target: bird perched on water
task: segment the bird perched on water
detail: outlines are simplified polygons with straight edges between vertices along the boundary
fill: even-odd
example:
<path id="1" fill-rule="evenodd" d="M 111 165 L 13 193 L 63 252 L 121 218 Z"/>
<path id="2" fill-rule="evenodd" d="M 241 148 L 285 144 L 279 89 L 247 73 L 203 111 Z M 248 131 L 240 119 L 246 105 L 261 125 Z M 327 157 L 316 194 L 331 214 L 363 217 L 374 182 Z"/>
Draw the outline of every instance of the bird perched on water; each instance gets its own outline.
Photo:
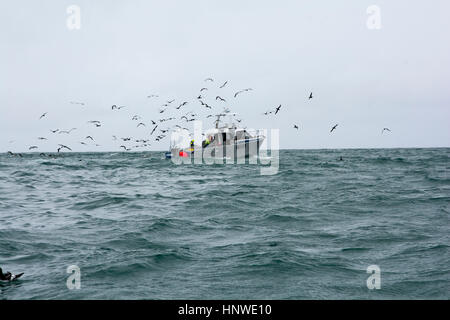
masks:
<path id="1" fill-rule="evenodd" d="M 41 115 L 39 119 L 41 119 L 47 115 L 48 114 L 46 111 L 45 113 Z"/>
<path id="2" fill-rule="evenodd" d="M 280 110 L 282 105 L 280 104 L 276 109 L 275 112 L 275 116 Z"/>
<path id="3" fill-rule="evenodd" d="M 0 280 L 5 281 L 12 281 L 21 277 L 24 273 L 20 273 L 16 275 L 15 275 L 10 272 L 6 272 L 4 275 L 1 267 L 0 269 Z"/>
<path id="4" fill-rule="evenodd" d="M 38 149 L 38 146 L 31 146 L 30 145 L 29 150 Z"/>
<path id="5" fill-rule="evenodd" d="M 383 128 L 381 133 L 383 134 L 385 130 L 386 131 L 390 132 L 392 131 L 388 128 Z"/>
<path id="6" fill-rule="evenodd" d="M 335 124 L 330 131 L 330 133 L 334 131 L 338 126 L 338 124 Z"/>

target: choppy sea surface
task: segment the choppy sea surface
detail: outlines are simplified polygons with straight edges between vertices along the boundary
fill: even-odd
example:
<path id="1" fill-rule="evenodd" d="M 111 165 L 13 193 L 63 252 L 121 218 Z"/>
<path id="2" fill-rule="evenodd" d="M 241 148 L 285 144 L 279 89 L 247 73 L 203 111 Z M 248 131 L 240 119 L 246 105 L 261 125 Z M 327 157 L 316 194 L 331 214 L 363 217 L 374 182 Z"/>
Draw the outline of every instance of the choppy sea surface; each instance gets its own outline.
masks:
<path id="1" fill-rule="evenodd" d="M 450 299 L 450 148 L 437 149 L 319 150 L 281 150 L 279 173 L 271 176 L 260 175 L 260 165 L 176 165 L 164 158 L 162 152 L 134 153 L 73 153 L 54 159 L 34 154 L 24 154 L 22 158 L 0 154 L 0 266 L 4 272 L 26 272 L 21 279 L 12 283 L 0 282 L 0 299 Z M 367 286 L 367 267 L 376 264 L 380 269 L 381 289 L 369 290 Z M 72 265 L 80 267 L 80 289 L 69 290 L 66 283 L 69 275 L 66 268 Z"/>

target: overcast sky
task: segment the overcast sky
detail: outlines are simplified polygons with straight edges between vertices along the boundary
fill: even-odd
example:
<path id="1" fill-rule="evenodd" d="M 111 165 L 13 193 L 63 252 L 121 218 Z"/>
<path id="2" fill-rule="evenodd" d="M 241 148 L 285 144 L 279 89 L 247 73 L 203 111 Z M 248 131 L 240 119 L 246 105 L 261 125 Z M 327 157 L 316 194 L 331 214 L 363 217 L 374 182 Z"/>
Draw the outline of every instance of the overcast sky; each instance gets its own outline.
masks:
<path id="1" fill-rule="evenodd" d="M 26 151 L 30 145 L 38 145 L 41 151 L 55 151 L 58 143 L 68 144 L 75 151 L 95 151 L 118 150 L 121 143 L 111 136 L 147 139 L 152 129 L 150 119 L 156 120 L 162 117 L 179 116 L 188 111 L 209 113 L 196 99 L 202 86 L 210 87 L 205 99 L 219 112 L 226 106 L 238 113 L 243 125 L 252 128 L 280 128 L 280 148 L 450 147 L 450 89 L 450 4 L 449 0 L 329 1 L 252 1 L 232 0 L 150 1 L 74 0 L 18 1 L 0 2 L 0 151 Z M 67 26 L 67 9 L 72 4 L 80 7 L 81 29 L 72 31 Z M 381 30 L 372 30 L 367 27 L 369 5 L 376 5 L 380 8 Z M 150 150 L 166 150 L 170 142 L 167 138 L 159 143 L 153 141 Z M 161 105 L 170 99 L 177 99 L 163 115 L 158 112 Z M 69 135 L 51 133 L 50 129 L 65 129 L 78 128 Z M 148 126 L 136 128 L 137 122 L 130 119 L 138 114 Z M 277 115 L 264 116 L 264 112 L 274 110 L 280 103 L 283 109 Z M 235 91 L 249 87 L 254 90 L 232 98 Z M 99 148 L 84 139 L 88 135 L 94 136 Z M 100 120 L 103 127 L 95 128 L 88 120 Z M 216 102 L 214 98 L 218 94 L 227 99 L 226 103 Z M 184 101 L 190 102 L 179 111 L 174 108 Z M 118 111 L 110 109 L 113 104 L 127 107 Z M 383 127 L 389 127 L 393 132 L 380 134 Z M 330 135 L 330 129 L 337 122 L 339 127 Z M 210 127 L 214 124 L 209 119 L 203 126 Z M 87 141 L 92 146 L 82 146 L 79 141 Z M 152 94 L 160 95 L 157 99 L 146 98 Z M 209 77 L 214 78 L 214 83 L 203 81 Z M 170 123 L 162 123 L 159 128 L 167 128 Z M 311 90 L 315 98 L 307 100 Z M 294 123 L 301 127 L 298 131 L 293 128 Z M 47 141 L 39 141 L 37 137 L 46 137 Z M 218 89 L 227 80 L 227 87 Z M 48 116 L 38 120 L 45 111 Z M 69 103 L 84 102 L 85 106 Z"/>

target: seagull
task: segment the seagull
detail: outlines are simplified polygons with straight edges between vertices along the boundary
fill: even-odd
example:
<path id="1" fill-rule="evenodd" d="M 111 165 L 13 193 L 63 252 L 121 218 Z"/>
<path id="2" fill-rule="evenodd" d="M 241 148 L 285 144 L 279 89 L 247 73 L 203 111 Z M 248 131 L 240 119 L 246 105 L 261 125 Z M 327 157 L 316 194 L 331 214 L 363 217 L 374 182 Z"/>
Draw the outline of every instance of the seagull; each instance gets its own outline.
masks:
<path id="1" fill-rule="evenodd" d="M 47 112 L 45 112 L 45 113 L 41 115 L 39 119 L 41 119 L 47 115 Z"/>
<path id="2" fill-rule="evenodd" d="M 151 133 L 151 135 L 152 135 L 158 126 L 157 124 L 153 129 Z"/>
<path id="3" fill-rule="evenodd" d="M 330 131 L 330 134 L 332 132 L 337 128 L 338 124 L 335 124 Z"/>
<path id="4" fill-rule="evenodd" d="M 43 137 L 38 137 L 38 140 L 47 140 L 47 138 Z"/>
<path id="5" fill-rule="evenodd" d="M 309 99 L 309 100 L 313 98 L 313 93 L 311 92 L 308 99 Z"/>
<path id="6" fill-rule="evenodd" d="M 84 145 L 88 145 L 84 142 L 80 142 L 80 144 Z"/>
<path id="7" fill-rule="evenodd" d="M 38 149 L 38 147 L 36 146 L 31 146 L 30 145 L 29 150 Z"/>
<path id="8" fill-rule="evenodd" d="M 138 124 L 137 127 L 142 126 L 147 126 L 145 124 L 141 122 L 141 123 Z"/>
<path id="9" fill-rule="evenodd" d="M 72 149 L 64 145 L 60 144 L 58 145 L 60 146 L 57 150 L 58 154 L 59 153 L 61 149 L 67 149 L 71 151 L 72 151 Z"/>
<path id="10" fill-rule="evenodd" d="M 78 102 L 72 101 L 69 103 L 74 104 L 76 104 L 84 106 L 86 104 L 82 102 Z"/>
<path id="11" fill-rule="evenodd" d="M 205 87 L 203 88 L 201 88 L 200 91 L 201 92 L 209 89 Z"/>
<path id="12" fill-rule="evenodd" d="M 159 113 L 164 113 L 166 109 L 161 109 L 160 108 Z"/>
<path id="13" fill-rule="evenodd" d="M 75 128 L 73 128 L 67 131 L 63 130 L 59 131 L 59 134 L 69 134 L 73 131 L 77 129 Z"/>
<path id="14" fill-rule="evenodd" d="M 227 80 L 223 85 L 218 88 L 222 88 L 226 86 L 228 82 Z"/>
<path id="15" fill-rule="evenodd" d="M 202 100 L 202 96 L 200 95 L 196 98 L 200 100 L 201 98 Z"/>
<path id="16" fill-rule="evenodd" d="M 294 124 L 294 128 L 298 130 L 299 129 L 298 125 Z"/>
<path id="17" fill-rule="evenodd" d="M 392 131 L 388 128 L 384 128 L 382 130 L 382 135 L 384 132 L 385 131 L 391 132 Z"/>
<path id="18" fill-rule="evenodd" d="M 167 104 L 170 104 L 176 100 L 174 99 L 172 100 L 167 101 Z"/>
<path id="19" fill-rule="evenodd" d="M 153 126 L 154 125 L 157 123 L 155 121 L 151 120 Z"/>
<path id="20" fill-rule="evenodd" d="M 251 88 L 246 88 L 248 89 L 244 89 L 239 91 L 234 94 L 234 98 L 238 97 L 236 96 L 244 92 L 250 91 L 254 89 Z"/>
<path id="21" fill-rule="evenodd" d="M 60 130 L 58 129 L 54 130 L 49 130 L 53 133 L 56 133 Z"/>
<path id="22" fill-rule="evenodd" d="M 224 102 L 226 102 L 226 100 L 219 96 L 218 97 L 217 95 L 216 100 L 220 100 Z"/>
<path id="23" fill-rule="evenodd" d="M 204 80 L 205 82 L 209 81 L 213 82 L 214 80 L 212 78 L 208 78 Z"/>
<path id="24" fill-rule="evenodd" d="M 282 105 L 281 104 L 276 108 L 275 115 L 280 111 Z"/>
<path id="25" fill-rule="evenodd" d="M 182 103 L 175 109 L 179 109 L 183 106 L 189 103 L 186 101 Z"/>
<path id="26" fill-rule="evenodd" d="M 135 120 L 139 120 L 141 118 L 137 115 L 133 116 L 132 120 L 135 121 Z"/>
<path id="27" fill-rule="evenodd" d="M 95 140 L 90 136 L 88 136 L 84 139 L 91 139 L 93 141 Z"/>

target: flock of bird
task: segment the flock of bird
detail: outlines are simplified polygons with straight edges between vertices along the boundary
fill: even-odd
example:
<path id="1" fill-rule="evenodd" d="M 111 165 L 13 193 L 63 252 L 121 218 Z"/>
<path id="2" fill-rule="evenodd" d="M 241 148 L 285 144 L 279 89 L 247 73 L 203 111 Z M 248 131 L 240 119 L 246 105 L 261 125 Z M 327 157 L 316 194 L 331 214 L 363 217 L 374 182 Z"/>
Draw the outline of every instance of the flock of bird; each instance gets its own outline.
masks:
<path id="1" fill-rule="evenodd" d="M 131 120 L 137 123 L 136 128 L 151 126 L 149 133 L 150 137 L 143 139 L 137 139 L 130 137 L 124 137 L 118 138 L 115 134 L 112 137 L 114 141 L 121 141 L 119 148 L 128 151 L 139 148 L 149 147 L 152 137 L 156 141 L 162 141 L 172 129 L 190 130 L 181 124 L 191 122 L 197 120 L 199 115 L 193 111 L 183 112 L 184 107 L 194 102 L 190 101 L 181 101 L 174 105 L 175 99 L 171 99 L 164 102 L 158 110 L 159 114 L 169 113 L 168 109 L 177 110 L 178 115 L 162 118 L 145 123 L 140 115 L 132 115 Z M 212 103 L 206 100 L 208 91 L 213 88 L 205 86 L 199 90 L 199 94 L 195 99 L 205 111 L 214 109 L 218 106 L 212 106 Z M 220 115 L 225 115 L 225 112 L 229 112 L 229 101 L 220 95 L 216 95 L 213 103 L 223 107 L 223 111 Z M 65 135 L 69 135 L 78 128 L 72 128 L 67 130 L 57 129 L 50 129 L 51 134 Z M 83 141 L 79 141 L 80 145 L 88 146 L 88 140 L 96 146 L 101 146 L 95 143 L 94 134 L 88 134 Z M 272 114 L 277 115 L 283 109 L 281 104 L 274 109 L 264 112 L 263 115 L 268 116 Z M 59 143 L 56 148 L 56 155 L 65 150 L 72 151 L 72 148 L 64 144 Z M 237 91 L 232 95 L 233 99 L 237 99 L 239 95 L 254 90 L 251 88 L 246 88 Z M 86 122 L 94 128 L 99 128 L 103 125 L 101 121 L 97 120 L 90 120 Z M 119 106 L 115 104 L 111 106 L 111 111 L 119 111 L 126 108 L 126 106 Z M 219 86 L 214 86 L 214 89 L 223 89 L 228 85 L 228 81 L 225 82 Z M 83 102 L 70 101 L 70 104 L 84 106 L 87 104 Z M 161 128 L 165 122 L 172 122 L 178 119 L 177 123 Z M 156 99 L 160 96 L 156 94 L 147 95 L 147 99 Z M 203 81 L 214 85 L 215 82 L 213 78 L 208 78 Z M 48 116 L 48 112 L 44 112 L 39 118 L 40 122 Z M 28 149 L 30 151 L 39 149 L 39 145 L 31 145 Z M 22 154 L 9 151 L 8 155 L 22 157 Z M 219 115 L 218 114 L 214 112 L 206 115 L 207 119 Z M 329 133 L 333 133 L 337 128 L 339 124 L 334 124 Z M 40 153 L 41 156 L 55 157 L 55 154 L 50 154 Z M 390 128 L 383 128 L 381 133 L 387 132 L 391 132 Z M 312 91 L 306 99 L 310 100 L 314 98 Z M 300 126 L 297 124 L 293 124 L 293 129 L 299 130 Z M 38 137 L 38 141 L 46 141 L 47 137 Z M 240 119 L 234 119 L 239 123 L 243 120 Z M 136 143 L 132 147 L 130 143 Z"/>

